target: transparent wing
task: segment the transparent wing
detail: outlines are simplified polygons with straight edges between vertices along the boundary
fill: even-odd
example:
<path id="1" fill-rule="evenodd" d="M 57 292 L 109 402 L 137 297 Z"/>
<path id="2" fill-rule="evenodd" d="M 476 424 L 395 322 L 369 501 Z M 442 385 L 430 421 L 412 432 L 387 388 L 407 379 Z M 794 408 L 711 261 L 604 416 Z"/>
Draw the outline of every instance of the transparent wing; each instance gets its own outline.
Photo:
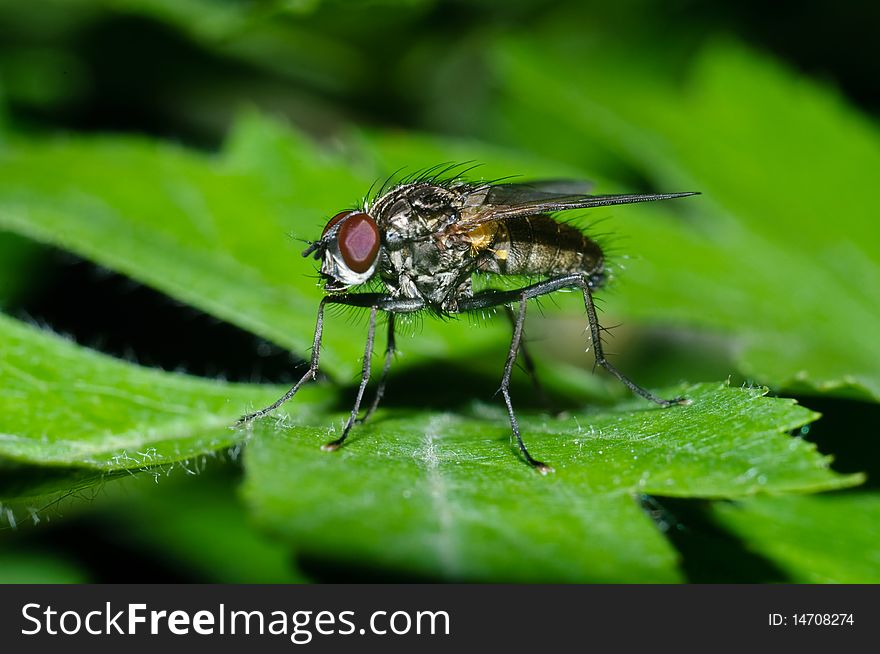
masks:
<path id="1" fill-rule="evenodd" d="M 592 189 L 594 183 L 586 181 L 560 179 L 556 180 L 541 180 L 524 183 L 505 183 L 492 185 L 486 194 L 484 203 L 495 206 L 509 206 L 556 200 L 573 199 L 577 197 L 582 197 Z"/>
<path id="2" fill-rule="evenodd" d="M 504 221 L 531 215 L 571 210 L 663 200 L 698 195 L 694 192 L 650 194 L 625 194 L 591 195 L 585 193 L 591 186 L 588 182 L 565 180 L 547 180 L 520 184 L 500 184 L 474 189 L 473 194 L 485 192 L 485 197 L 482 202 L 462 213 L 462 219 L 455 224 L 455 231 L 468 231 L 482 224 L 495 221 Z"/>

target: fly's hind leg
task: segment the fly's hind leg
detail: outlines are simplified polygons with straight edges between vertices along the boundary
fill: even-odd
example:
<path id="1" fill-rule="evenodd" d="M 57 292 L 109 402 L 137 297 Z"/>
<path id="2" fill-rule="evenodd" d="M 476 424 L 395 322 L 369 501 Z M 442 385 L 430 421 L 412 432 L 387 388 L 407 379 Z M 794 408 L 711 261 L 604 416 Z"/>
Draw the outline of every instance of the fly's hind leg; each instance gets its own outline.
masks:
<path id="1" fill-rule="evenodd" d="M 596 363 L 615 377 L 634 393 L 652 402 L 664 407 L 675 405 L 689 404 L 691 400 L 681 397 L 668 400 L 659 397 L 635 383 L 623 374 L 605 358 L 601 337 L 601 327 L 599 323 L 588 279 L 583 279 L 581 284 L 587 313 Z"/>
<path id="2" fill-rule="evenodd" d="M 522 294 L 519 303 L 519 310 L 514 322 L 513 335 L 505 366 L 501 385 L 501 389 L 508 412 L 512 431 L 521 452 L 528 463 L 543 475 L 554 472 L 553 468 L 544 463 L 533 458 L 523 442 L 516 417 L 513 409 L 509 389 L 511 372 L 518 353 L 521 348 L 521 341 L 526 312 L 526 295 Z"/>
<path id="3" fill-rule="evenodd" d="M 507 407 L 513 432 L 520 448 L 527 461 L 543 474 L 551 472 L 552 468 L 534 459 L 528 452 L 521 438 L 509 395 L 509 381 L 511 372 L 520 344 L 525 313 L 525 302 L 530 299 L 565 288 L 579 288 L 583 290 L 597 364 L 604 368 L 638 395 L 662 406 L 669 406 L 677 404 L 690 404 L 689 400 L 682 398 L 668 400 L 658 397 L 631 381 L 608 362 L 604 355 L 601 342 L 601 327 L 597 318 L 588 277 L 581 273 L 568 273 L 515 290 L 487 290 L 477 294 L 459 304 L 459 312 L 465 312 L 479 310 L 519 302 L 519 312 L 514 323 L 514 333 L 505 368 L 502 389 Z"/>

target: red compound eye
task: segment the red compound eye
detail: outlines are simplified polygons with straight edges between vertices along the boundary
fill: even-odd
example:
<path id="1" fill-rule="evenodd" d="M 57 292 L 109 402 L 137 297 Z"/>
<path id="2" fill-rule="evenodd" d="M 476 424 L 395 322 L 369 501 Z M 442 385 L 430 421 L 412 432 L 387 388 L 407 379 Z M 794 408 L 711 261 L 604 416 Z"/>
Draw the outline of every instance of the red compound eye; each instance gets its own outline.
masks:
<path id="1" fill-rule="evenodd" d="M 338 213 L 332 217 L 325 227 L 322 233 L 322 239 L 327 233 L 327 232 L 344 218 L 348 216 L 353 213 L 350 211 L 344 211 Z"/>
<path id="2" fill-rule="evenodd" d="M 349 216 L 341 226 L 337 235 L 339 249 L 345 262 L 351 270 L 357 273 L 364 273 L 371 267 L 378 253 L 380 242 L 380 236 L 378 228 L 374 220 L 366 213 L 359 212 L 351 214 L 338 214 L 328 224 L 328 228 L 338 220 L 340 215 Z"/>

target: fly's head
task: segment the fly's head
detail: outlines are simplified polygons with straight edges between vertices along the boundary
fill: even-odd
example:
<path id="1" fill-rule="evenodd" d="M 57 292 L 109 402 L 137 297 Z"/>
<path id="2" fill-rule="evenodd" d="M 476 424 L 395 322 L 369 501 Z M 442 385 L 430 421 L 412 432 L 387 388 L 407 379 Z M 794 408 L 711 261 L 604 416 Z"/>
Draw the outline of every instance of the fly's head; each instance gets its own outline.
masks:
<path id="1" fill-rule="evenodd" d="M 369 214 L 359 210 L 350 210 L 338 213 L 330 219 L 323 231 L 321 238 L 313 243 L 303 252 L 303 257 L 313 254 L 315 259 L 322 259 L 321 274 L 326 280 L 324 289 L 331 292 L 340 292 L 367 281 L 375 274 L 378 263 L 381 244 L 381 235 L 375 220 Z"/>

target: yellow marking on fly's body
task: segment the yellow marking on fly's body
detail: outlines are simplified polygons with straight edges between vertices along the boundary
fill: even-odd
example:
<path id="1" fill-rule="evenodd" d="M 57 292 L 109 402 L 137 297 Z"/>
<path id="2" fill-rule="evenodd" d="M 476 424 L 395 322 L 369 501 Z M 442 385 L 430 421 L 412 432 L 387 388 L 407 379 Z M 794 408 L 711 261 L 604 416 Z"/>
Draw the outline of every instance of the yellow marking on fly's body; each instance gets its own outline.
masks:
<path id="1" fill-rule="evenodd" d="M 473 254 L 476 254 L 490 246 L 494 242 L 498 225 L 490 222 L 478 225 L 473 229 L 466 233 L 466 237 L 470 243 Z"/>

